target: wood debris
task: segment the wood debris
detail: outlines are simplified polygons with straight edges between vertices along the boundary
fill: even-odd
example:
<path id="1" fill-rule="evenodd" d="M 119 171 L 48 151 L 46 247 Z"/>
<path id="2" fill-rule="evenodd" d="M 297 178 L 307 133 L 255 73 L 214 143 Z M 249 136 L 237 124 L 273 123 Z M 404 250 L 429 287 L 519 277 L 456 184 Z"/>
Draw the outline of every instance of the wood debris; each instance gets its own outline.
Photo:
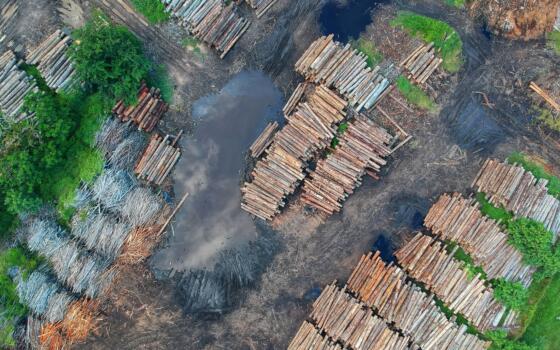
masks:
<path id="1" fill-rule="evenodd" d="M 387 265 L 381 260 L 379 251 L 363 256 L 348 280 L 348 288 L 353 292 L 365 303 L 376 310 L 379 315 L 392 324 L 405 335 L 410 336 L 411 340 L 425 350 L 452 350 L 480 350 L 487 349 L 491 343 L 480 339 L 474 335 L 466 333 L 467 325 L 458 326 L 453 318 L 449 320 L 437 306 L 433 297 L 428 295 L 410 281 L 408 281 L 405 273 L 399 268 L 391 263 Z"/>
<path id="2" fill-rule="evenodd" d="M 223 0 L 160 0 L 166 7 L 167 11 L 171 13 L 174 17 L 178 18 L 180 23 L 188 29 L 195 37 L 213 47 L 220 53 L 220 57 L 224 58 L 249 27 L 250 22 L 239 15 L 236 9 L 237 5 L 233 3 L 226 6 Z"/>
<path id="3" fill-rule="evenodd" d="M 274 136 L 280 125 L 275 121 L 274 122 L 270 122 L 259 136 L 250 147 L 251 155 L 252 157 L 257 158 L 261 155 L 264 151 L 272 142 Z"/>
<path id="4" fill-rule="evenodd" d="M 267 12 L 278 0 L 245 0 L 255 11 L 257 18 L 259 18 Z"/>
<path id="5" fill-rule="evenodd" d="M 555 101 L 547 92 L 542 89 L 534 82 L 530 82 L 529 86 L 531 90 L 532 90 L 540 96 L 552 107 L 558 112 L 560 112 L 560 104 Z"/>
<path id="6" fill-rule="evenodd" d="M 304 321 L 294 338 L 288 346 L 288 350 L 343 350 L 342 346 L 336 343 L 331 340 L 326 336 L 321 335 L 321 333 L 314 325 L 307 321 Z"/>
<path id="7" fill-rule="evenodd" d="M 169 134 L 163 137 L 156 133 L 152 135 L 149 143 L 142 156 L 133 170 L 139 179 L 143 179 L 156 185 L 161 185 L 179 159 L 181 154 L 180 147 L 175 147 L 178 137 L 176 137 L 174 141 L 171 141 L 172 138 Z"/>
<path id="8" fill-rule="evenodd" d="M 428 79 L 442 63 L 443 59 L 437 56 L 435 50 L 433 43 L 422 44 L 400 63 L 400 66 L 404 68 L 408 78 L 419 84 L 425 83 Z"/>
<path id="9" fill-rule="evenodd" d="M 275 134 L 272 143 L 266 151 L 266 156 L 257 163 L 251 175 L 253 181 L 245 183 L 242 189 L 243 197 L 241 205 L 243 209 L 256 216 L 265 220 L 271 220 L 285 204 L 284 200 L 286 196 L 294 192 L 298 183 L 304 179 L 305 175 L 304 170 L 308 161 L 316 155 L 318 151 L 324 149 L 329 146 L 336 133 L 336 125 L 344 119 L 346 102 L 324 86 L 318 86 L 308 97 L 306 102 L 300 102 L 294 113 L 287 117 L 287 124 Z"/>
<path id="10" fill-rule="evenodd" d="M 481 192 L 483 192 L 487 195 L 487 199 L 494 205 L 499 207 L 503 206 L 506 209 L 513 212 L 516 216 L 529 218 L 543 223 L 545 227 L 553 233 L 553 242 L 557 240 L 560 233 L 560 201 L 553 196 L 549 194 L 547 188 L 548 180 L 543 178 L 538 180 L 531 172 L 527 171 L 520 165 L 504 163 L 491 159 L 486 160 L 486 161 L 473 182 L 472 187 Z"/>
<path id="11" fill-rule="evenodd" d="M 315 170 L 310 172 L 309 178 L 304 181 L 302 198 L 303 202 L 330 215 L 342 209 L 342 202 L 360 185 L 363 175 L 367 173 L 376 177 L 382 166 L 386 164 L 385 157 L 389 155 L 391 151 L 388 146 L 392 138 L 388 132 L 364 116 L 358 115 L 355 120 L 349 123 L 347 129 L 341 137 L 338 145 L 333 152 L 325 159 L 319 160 Z"/>
<path id="12" fill-rule="evenodd" d="M 29 76 L 22 70 L 18 68 L 16 57 L 12 51 L 6 51 L 0 58 L 0 109 L 3 115 L 2 117 L 8 120 L 18 120 L 24 118 L 21 112 L 24 103 L 24 99 L 27 94 L 32 91 L 37 91 L 34 79 Z"/>
<path id="13" fill-rule="evenodd" d="M 122 100 L 117 103 L 112 110 L 112 113 L 123 122 L 133 121 L 138 126 L 138 130 L 142 130 L 147 132 L 151 132 L 165 113 L 166 113 L 169 107 L 167 103 L 162 99 L 160 90 L 155 88 L 148 88 L 144 82 L 143 82 L 138 95 L 138 100 L 137 104 L 127 107 Z"/>
<path id="14" fill-rule="evenodd" d="M 57 30 L 34 49 L 30 51 L 27 55 L 26 63 L 37 67 L 42 76 L 49 87 L 57 91 L 65 90 L 71 87 L 73 83 L 74 68 L 71 60 L 67 54 L 68 49 L 72 42 L 70 37 L 60 30 Z"/>
<path id="15" fill-rule="evenodd" d="M 368 109 L 375 105 L 389 85 L 389 80 L 381 75 L 379 66 L 373 68 L 367 67 L 367 59 L 366 55 L 352 48 L 350 44 L 344 45 L 333 40 L 333 34 L 319 38 L 313 43 L 296 63 L 296 71 L 304 75 L 307 79 L 317 83 L 321 83 L 328 87 L 334 88 L 354 106 L 358 112 L 363 108 Z"/>
<path id="16" fill-rule="evenodd" d="M 494 297 L 492 288 L 486 286 L 484 281 L 479 274 L 471 278 L 468 270 L 463 268 L 463 263 L 453 257 L 458 248 L 454 248 L 452 252 L 448 253 L 444 244 L 429 236 L 418 233 L 412 240 L 399 250 L 395 254 L 400 264 L 411 277 L 425 284 L 428 289 L 433 292 L 452 310 L 463 315 L 476 327 L 483 332 L 497 328 L 506 310 L 505 306 L 498 302 Z M 504 325 L 505 329 L 514 325 Z"/>
<path id="17" fill-rule="evenodd" d="M 532 283 L 532 275 L 537 269 L 524 263 L 522 254 L 508 242 L 508 234 L 502 230 L 498 222 L 488 218 L 482 214 L 475 199 L 465 199 L 458 192 L 452 195 L 444 194 L 439 199 L 430 209 L 425 219 L 425 226 L 430 229 L 443 240 L 456 242 L 472 257 L 475 264 L 483 268 L 489 279 L 503 278 L 513 282 L 520 281 L 526 288 Z"/>

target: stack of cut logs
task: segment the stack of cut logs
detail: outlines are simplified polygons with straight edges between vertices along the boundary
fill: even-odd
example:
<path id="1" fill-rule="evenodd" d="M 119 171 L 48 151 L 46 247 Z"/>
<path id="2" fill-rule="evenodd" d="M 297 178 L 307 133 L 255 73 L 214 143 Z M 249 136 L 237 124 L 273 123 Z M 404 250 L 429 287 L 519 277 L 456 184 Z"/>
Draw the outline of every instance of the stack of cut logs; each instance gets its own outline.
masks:
<path id="1" fill-rule="evenodd" d="M 305 177 L 304 170 L 307 161 L 316 155 L 317 151 L 325 149 L 330 143 L 336 134 L 336 124 L 344 120 L 346 103 L 334 93 L 323 86 L 318 86 L 308 97 L 307 102 L 300 102 L 294 113 L 287 117 L 287 124 L 278 132 L 274 136 L 272 143 L 266 151 L 266 156 L 257 163 L 251 175 L 253 180 L 245 183 L 242 189 L 243 197 L 242 208 L 260 218 L 270 220 L 285 205 L 284 198 L 295 190 L 296 186 Z"/>
<path id="2" fill-rule="evenodd" d="M 16 120 L 20 118 L 22 108 L 24 101 L 24 97 L 31 91 L 35 89 L 35 81 L 23 71 L 18 68 L 16 58 L 12 51 L 6 51 L 0 58 L 0 109 L 4 118 L 11 120 Z"/>
<path id="3" fill-rule="evenodd" d="M 134 171 L 139 179 L 143 179 L 156 185 L 161 185 L 179 159 L 181 152 L 179 147 L 174 147 L 179 137 L 177 137 L 172 141 L 170 135 L 166 135 L 163 139 L 158 133 L 153 134 L 147 147 L 139 161 L 135 167 Z"/>
<path id="4" fill-rule="evenodd" d="M 419 84 L 425 83 L 428 79 L 444 60 L 437 56 L 435 50 L 433 43 L 428 44 L 422 44 L 400 63 L 400 66 L 404 68 L 407 73 L 408 78 Z"/>
<path id="5" fill-rule="evenodd" d="M 60 30 L 57 30 L 33 50 L 28 53 L 26 63 L 36 66 L 49 87 L 58 91 L 68 89 L 72 84 L 72 77 L 74 73 L 74 68 L 72 63 L 67 54 L 68 49 L 72 41 L 71 38 Z"/>
<path id="6" fill-rule="evenodd" d="M 122 100 L 117 103 L 112 110 L 113 114 L 123 122 L 132 121 L 138 126 L 138 130 L 143 130 L 147 132 L 151 132 L 168 109 L 168 105 L 161 97 L 160 90 L 155 88 L 148 88 L 143 82 L 141 88 L 138 94 L 138 103 L 133 106 L 126 107 Z"/>
<path id="7" fill-rule="evenodd" d="M 257 18 L 259 18 L 271 8 L 278 0 L 246 0 L 247 3 L 255 10 Z"/>
<path id="8" fill-rule="evenodd" d="M 371 309 L 347 293 L 345 289 L 340 289 L 333 283 L 326 287 L 313 305 L 313 309 L 310 316 L 315 323 L 320 329 L 325 331 L 328 336 L 335 341 L 339 342 L 348 348 L 358 350 L 362 349 L 391 350 L 400 350 L 409 349 L 410 338 L 406 336 L 402 336 L 390 329 L 385 321 L 374 314 Z"/>
<path id="9" fill-rule="evenodd" d="M 523 167 L 506 163 L 502 163 L 496 160 L 488 159 L 484 164 L 474 181 L 472 186 L 479 191 L 486 193 L 490 202 L 497 206 L 504 206 L 507 210 L 511 211 L 517 216 L 530 218 L 543 223 L 547 229 L 553 233 L 553 240 L 556 241 L 560 232 L 560 201 L 553 196 L 547 193 L 547 188 L 548 180 L 544 179 L 537 179 L 530 171 L 525 171 Z"/>
<path id="10" fill-rule="evenodd" d="M 353 190 L 360 185 L 362 176 L 367 172 L 375 175 L 386 162 L 384 159 L 390 152 L 388 145 L 392 137 L 387 131 L 365 117 L 358 115 L 354 121 L 349 124 L 347 129 L 342 136 L 334 152 L 325 159 L 319 160 L 315 170 L 310 173 L 310 177 L 305 180 L 303 187 L 302 201 L 307 204 L 330 215 L 341 210 L 342 203 Z"/>
<path id="11" fill-rule="evenodd" d="M 342 346 L 332 341 L 326 336 L 321 335 L 321 333 L 314 325 L 307 321 L 304 321 L 302 325 L 288 347 L 288 350 L 343 350 Z"/>
<path id="12" fill-rule="evenodd" d="M 260 135 L 250 147 L 251 155 L 252 157 L 257 158 L 261 155 L 264 151 L 272 142 L 274 136 L 280 125 L 275 121 L 269 123 Z"/>
<path id="13" fill-rule="evenodd" d="M 298 104 L 305 93 L 306 90 L 309 84 L 308 84 L 304 82 L 299 84 L 298 85 L 285 105 L 283 109 L 284 116 L 289 116 L 294 110 Z"/>
<path id="14" fill-rule="evenodd" d="M 181 23 L 196 37 L 214 48 L 221 54 L 221 58 L 225 57 L 230 50 L 246 31 L 250 25 L 249 21 L 239 16 L 236 10 L 236 5 L 232 3 L 226 6 L 222 0 L 160 0 L 171 14 L 179 19 Z"/>
<path id="15" fill-rule="evenodd" d="M 379 73 L 379 66 L 372 69 L 367 66 L 367 59 L 366 55 L 352 48 L 350 44 L 344 45 L 333 40 L 333 34 L 316 40 L 296 63 L 296 70 L 308 79 L 317 83 L 322 83 L 329 87 L 333 87 L 353 105 L 358 112 L 363 108 L 369 109 L 378 101 L 389 85 L 389 81 Z"/>
<path id="16" fill-rule="evenodd" d="M 556 112 L 560 112 L 560 104 L 553 99 L 548 93 L 541 88 L 535 83 L 531 81 L 529 86 L 531 90 L 532 90 L 536 93 L 547 102 L 550 106 L 554 108 Z"/>
<path id="17" fill-rule="evenodd" d="M 4 0 L 0 6 L 0 42 L 3 42 L 6 38 L 6 33 L 13 22 L 12 23 L 12 19 L 17 15 L 19 8 L 18 0 Z"/>
<path id="18" fill-rule="evenodd" d="M 424 350 L 452 350 L 480 350 L 487 349 L 491 343 L 480 340 L 477 336 L 466 333 L 467 325 L 458 326 L 453 317 L 450 321 L 437 306 L 433 297 L 429 296 L 411 282 L 407 281 L 406 274 L 399 268 L 391 264 L 387 265 L 381 259 L 378 252 L 364 255 L 348 280 L 348 287 L 353 292 L 367 305 L 377 310 L 378 314 L 404 334 L 410 337 L 414 344 L 418 345 Z"/>
<path id="19" fill-rule="evenodd" d="M 452 310 L 463 315 L 476 327 L 483 332 L 497 327 L 507 308 L 493 298 L 493 290 L 485 285 L 479 274 L 471 278 L 468 271 L 462 268 L 464 264 L 453 257 L 458 248 L 457 246 L 451 253 L 447 253 L 445 245 L 429 236 L 419 233 L 407 244 L 396 252 L 396 256 L 399 262 L 410 276 L 425 284 L 428 289 L 433 292 Z M 504 327 L 508 328 L 513 324 L 505 324 Z"/>
<path id="20" fill-rule="evenodd" d="M 489 279 L 503 278 L 509 281 L 519 281 L 526 287 L 530 286 L 535 268 L 524 263 L 522 254 L 508 242 L 508 235 L 501 230 L 499 223 L 482 215 L 475 199 L 464 199 L 460 194 L 456 193 L 452 195 L 442 195 L 429 211 L 425 219 L 425 226 L 430 229 L 443 240 L 456 242 L 472 257 L 475 263 L 483 268 Z"/>

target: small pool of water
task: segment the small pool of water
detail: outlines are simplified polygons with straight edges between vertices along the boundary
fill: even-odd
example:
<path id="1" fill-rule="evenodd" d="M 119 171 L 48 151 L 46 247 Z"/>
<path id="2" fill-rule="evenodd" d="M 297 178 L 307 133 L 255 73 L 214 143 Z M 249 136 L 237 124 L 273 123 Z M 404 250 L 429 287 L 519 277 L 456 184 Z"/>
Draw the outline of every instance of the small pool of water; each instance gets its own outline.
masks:
<path id="1" fill-rule="evenodd" d="M 194 135 L 181 139 L 182 156 L 174 171 L 175 192 L 178 199 L 188 192 L 190 196 L 176 217 L 168 244 L 153 256 L 152 263 L 154 268 L 165 271 L 186 271 L 192 269 L 207 268 L 212 269 L 221 251 L 235 248 L 255 238 L 257 234 L 255 226 L 249 215 L 240 208 L 241 195 L 240 185 L 245 159 L 245 153 L 269 121 L 280 119 L 283 102 L 281 93 L 275 86 L 269 77 L 260 72 L 251 71 L 238 74 L 218 93 L 203 97 L 193 104 L 193 117 L 197 124 Z"/>
<path id="2" fill-rule="evenodd" d="M 320 20 L 321 30 L 323 34 L 327 35 L 331 33 L 335 35 L 335 39 L 342 42 L 347 42 L 352 39 L 358 39 L 360 35 L 368 25 L 372 23 L 372 11 L 381 4 L 390 2 L 387 0 L 331 0 L 321 9 Z"/>

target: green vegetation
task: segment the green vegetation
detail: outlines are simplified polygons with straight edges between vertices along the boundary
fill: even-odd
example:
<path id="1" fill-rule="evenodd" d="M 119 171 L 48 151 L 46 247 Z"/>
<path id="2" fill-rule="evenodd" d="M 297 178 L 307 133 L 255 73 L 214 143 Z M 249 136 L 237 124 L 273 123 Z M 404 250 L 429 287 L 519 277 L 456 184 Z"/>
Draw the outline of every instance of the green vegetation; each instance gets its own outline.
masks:
<path id="1" fill-rule="evenodd" d="M 437 108 L 437 106 L 433 100 L 421 89 L 415 85 L 410 82 L 407 78 L 401 75 L 397 78 L 396 83 L 397 88 L 406 99 L 409 102 L 421 108 L 434 112 Z"/>
<path id="2" fill-rule="evenodd" d="M 24 63 L 19 67 L 23 70 L 30 76 L 34 79 L 37 86 L 41 91 L 47 92 L 51 90 L 42 76 L 36 66 L 31 65 Z"/>
<path id="3" fill-rule="evenodd" d="M 505 209 L 503 208 L 498 208 L 492 205 L 486 198 L 485 193 L 480 192 L 475 195 L 477 200 L 481 206 L 480 210 L 484 215 L 489 217 L 494 220 L 499 221 L 503 223 L 507 223 L 513 219 L 513 214 Z"/>
<path id="4" fill-rule="evenodd" d="M 560 55 L 560 31 L 555 30 L 548 34 L 547 38 L 547 42 L 548 46 L 556 52 L 556 54 Z"/>
<path id="5" fill-rule="evenodd" d="M 497 300 L 501 302 L 510 309 L 516 310 L 520 310 L 527 304 L 528 298 L 528 290 L 519 282 L 509 282 L 502 278 L 491 281 L 494 289 L 494 296 Z"/>
<path id="6" fill-rule="evenodd" d="M 536 108 L 534 108 L 538 113 L 537 120 L 539 121 L 552 130 L 560 132 L 560 116 L 555 116 L 549 109 L 545 108 L 534 107 Z"/>
<path id="7" fill-rule="evenodd" d="M 448 5 L 453 6 L 459 8 L 461 8 L 465 6 L 465 4 L 466 0 L 444 0 L 444 2 Z"/>
<path id="8" fill-rule="evenodd" d="M 165 22 L 169 20 L 170 16 L 165 10 L 165 6 L 161 1 L 157 0 L 130 0 L 138 12 L 142 13 L 151 24 L 157 24 Z"/>
<path id="9" fill-rule="evenodd" d="M 162 98 L 168 103 L 172 103 L 173 99 L 174 87 L 173 82 L 170 77 L 168 73 L 167 69 L 165 65 L 161 64 L 153 67 L 148 76 L 147 81 L 148 85 L 157 87 L 161 90 Z"/>
<path id="10" fill-rule="evenodd" d="M 348 128 L 349 124 L 347 122 L 343 122 L 338 126 L 337 131 L 339 134 L 343 134 Z"/>
<path id="11" fill-rule="evenodd" d="M 401 11 L 395 19 L 391 23 L 391 25 L 401 27 L 408 31 L 410 34 L 420 38 L 426 42 L 433 42 L 435 48 L 439 49 L 441 56 L 443 60 L 442 67 L 449 72 L 452 73 L 459 71 L 463 63 L 462 52 L 462 43 L 460 37 L 454 29 L 446 23 L 432 18 L 405 11 Z"/>
<path id="12" fill-rule="evenodd" d="M 489 350 L 539 350 L 539 348 L 534 347 L 515 340 L 509 339 L 506 332 L 502 330 L 496 330 L 494 331 L 488 331 L 485 335 L 488 339 L 492 341 L 492 345 Z"/>
<path id="13" fill-rule="evenodd" d="M 544 167 L 529 160 L 529 158 L 524 154 L 519 152 L 511 154 L 507 159 L 509 163 L 516 163 L 522 166 L 525 170 L 530 172 L 534 176 L 538 179 L 544 179 L 548 180 L 547 188 L 550 195 L 554 196 L 560 200 L 560 180 L 559 178 L 548 173 L 544 168 Z"/>
<path id="14" fill-rule="evenodd" d="M 368 66 L 372 68 L 378 65 L 383 59 L 383 55 L 375 46 L 372 42 L 363 38 L 358 38 L 360 39 L 352 41 L 352 46 L 359 51 L 365 54 L 367 58 L 367 62 Z"/>
<path id="15" fill-rule="evenodd" d="M 449 254 L 456 249 L 456 250 L 453 256 L 456 260 L 463 262 L 463 268 L 467 271 L 468 275 L 471 279 L 478 275 L 483 279 L 487 279 L 486 274 L 482 267 L 475 264 L 471 256 L 462 249 L 456 242 L 446 241 L 446 249 Z"/>

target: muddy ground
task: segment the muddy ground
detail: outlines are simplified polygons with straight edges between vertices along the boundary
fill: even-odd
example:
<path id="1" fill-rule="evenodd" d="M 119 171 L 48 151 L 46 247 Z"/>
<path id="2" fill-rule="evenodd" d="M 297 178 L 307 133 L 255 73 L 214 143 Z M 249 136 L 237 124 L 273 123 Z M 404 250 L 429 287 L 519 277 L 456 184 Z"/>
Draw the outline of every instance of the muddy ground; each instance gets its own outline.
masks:
<path id="1" fill-rule="evenodd" d="M 418 226 L 432 202 L 443 192 L 466 191 L 484 159 L 489 156 L 503 159 L 512 152 L 519 150 L 534 154 L 553 164 L 560 164 L 560 148 L 557 137 L 533 124 L 529 111 L 531 103 L 526 87 L 529 81 L 560 63 L 540 41 L 518 44 L 484 36 L 480 26 L 468 19 L 466 12 L 449 8 L 434 0 L 390 4 L 377 15 L 405 8 L 444 20 L 456 28 L 464 42 L 465 67 L 457 76 L 447 77 L 436 97 L 441 109 L 436 115 L 421 113 L 409 114 L 387 106 L 391 113 L 415 138 L 393 156 L 378 182 L 367 177 L 362 187 L 345 203 L 344 210 L 325 221 L 307 213 L 295 203 L 272 225 L 281 247 L 268 263 L 268 267 L 255 288 L 247 291 L 239 306 L 222 316 L 194 317 L 184 313 L 173 280 L 157 281 L 146 266 L 128 270 L 115 286 L 105 307 L 97 334 L 76 349 L 284 349 L 308 313 L 318 289 L 335 279 L 345 281 L 361 255 L 370 250 L 380 236 L 388 237 L 395 248 Z M 293 64 L 309 44 L 321 34 L 317 20 L 323 2 L 319 0 L 281 0 L 261 20 L 254 19 L 248 32 L 222 62 L 211 52 L 198 53 L 180 48 L 181 30 L 171 24 L 158 28 L 143 28 L 134 16 L 128 14 L 123 22 L 140 33 L 154 60 L 166 64 L 176 81 L 175 110 L 166 117 L 161 128 L 166 132 L 175 133 L 181 128 L 191 131 L 190 107 L 196 99 L 220 89 L 236 73 L 244 69 L 261 69 L 270 75 L 286 97 L 301 79 L 293 70 Z M 382 40 L 375 19 L 367 31 L 372 39 Z M 90 1 L 83 4 L 85 14 L 101 2 Z M 253 16 L 247 9 L 245 16 Z M 60 16 L 56 25 L 63 23 Z"/>

